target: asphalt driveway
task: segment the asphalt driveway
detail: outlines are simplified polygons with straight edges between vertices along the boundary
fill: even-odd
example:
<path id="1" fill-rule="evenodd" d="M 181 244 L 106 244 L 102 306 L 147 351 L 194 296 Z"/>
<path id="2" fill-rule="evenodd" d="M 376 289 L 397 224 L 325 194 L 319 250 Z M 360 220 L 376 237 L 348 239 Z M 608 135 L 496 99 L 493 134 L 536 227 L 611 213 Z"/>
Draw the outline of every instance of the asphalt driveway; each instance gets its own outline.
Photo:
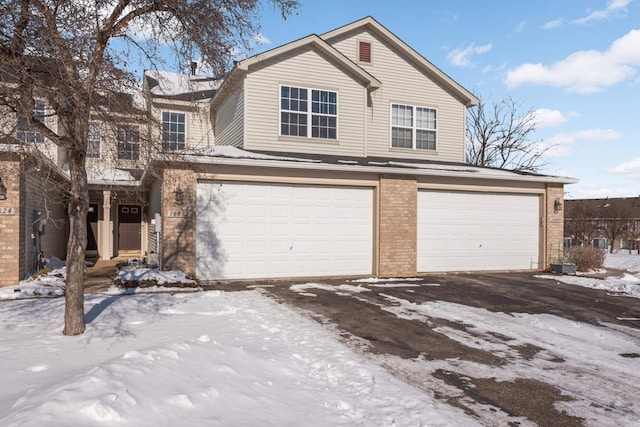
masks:
<path id="1" fill-rule="evenodd" d="M 360 281 L 334 280 L 318 282 L 263 282 L 259 285 L 227 284 L 215 286 L 226 290 L 254 288 L 326 325 L 344 341 L 406 381 L 443 402 L 460 408 L 486 425 L 514 425 L 573 426 L 601 424 L 604 419 L 619 425 L 638 418 L 640 408 L 635 402 L 640 392 L 640 316 L 640 300 L 539 278 L 530 273 L 437 275 L 397 281 L 365 280 Z"/>

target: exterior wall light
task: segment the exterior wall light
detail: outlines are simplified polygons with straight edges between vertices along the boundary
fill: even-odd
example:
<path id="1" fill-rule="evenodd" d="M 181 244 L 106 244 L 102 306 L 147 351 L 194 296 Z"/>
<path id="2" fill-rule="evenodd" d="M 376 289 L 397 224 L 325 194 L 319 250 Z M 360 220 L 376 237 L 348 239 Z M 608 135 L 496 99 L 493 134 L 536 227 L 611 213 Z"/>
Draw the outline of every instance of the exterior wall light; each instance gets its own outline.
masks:
<path id="1" fill-rule="evenodd" d="M 4 185 L 2 181 L 2 178 L 0 178 L 0 200 L 6 200 L 7 198 L 7 189 Z"/>
<path id="2" fill-rule="evenodd" d="M 174 195 L 175 193 L 175 204 L 178 205 L 183 205 L 184 201 L 184 193 L 180 187 L 179 187 L 175 190 Z"/>
<path id="3" fill-rule="evenodd" d="M 558 213 L 557 212 L 562 210 L 562 204 L 559 198 L 556 198 L 554 202 L 554 212 Z"/>

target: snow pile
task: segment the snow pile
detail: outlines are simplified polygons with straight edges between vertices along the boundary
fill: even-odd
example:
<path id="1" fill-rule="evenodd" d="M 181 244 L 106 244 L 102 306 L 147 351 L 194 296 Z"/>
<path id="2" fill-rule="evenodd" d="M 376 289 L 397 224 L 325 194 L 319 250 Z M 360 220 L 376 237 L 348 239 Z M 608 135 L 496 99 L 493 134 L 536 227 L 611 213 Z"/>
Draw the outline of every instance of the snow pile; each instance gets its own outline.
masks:
<path id="1" fill-rule="evenodd" d="M 189 279 L 182 271 L 178 270 L 163 271 L 151 268 L 131 267 L 126 267 L 118 270 L 118 274 L 115 279 L 116 284 L 122 286 L 126 285 L 133 286 L 139 286 L 143 287 L 150 284 L 157 285 L 167 285 L 169 284 L 177 286 L 195 286 L 197 281 Z"/>
<path id="2" fill-rule="evenodd" d="M 640 298 L 640 273 L 634 274 L 623 273 L 623 275 L 607 277 L 603 279 L 575 276 L 559 275 L 540 275 L 535 277 L 554 280 L 564 283 L 595 289 L 605 290 L 610 292 L 633 297 Z M 605 267 L 613 269 L 635 272 L 640 272 L 640 255 L 632 254 L 607 254 L 605 261 Z"/>
<path id="3" fill-rule="evenodd" d="M 0 303 L 1 368 L 0 426 L 37 425 L 93 426 L 104 425 L 141 426 L 208 425 L 236 426 L 418 426 L 468 426 L 479 424 L 460 410 L 437 401 L 395 378 L 384 369 L 364 360 L 335 339 L 320 325 L 301 316 L 254 291 L 227 293 L 213 291 L 175 295 L 157 294 L 121 296 L 88 295 L 86 301 L 88 327 L 84 335 L 73 337 L 61 337 L 64 303 L 63 299 L 43 299 Z"/>
<path id="4" fill-rule="evenodd" d="M 64 295 L 66 275 L 66 268 L 65 263 L 56 257 L 50 257 L 46 263 L 44 270 L 24 280 L 20 281 L 18 285 L 0 287 L 0 300 L 10 300 L 44 297 L 60 297 Z"/>
<path id="5" fill-rule="evenodd" d="M 560 282 L 594 289 L 598 289 L 621 294 L 633 297 L 640 298 L 640 274 L 633 275 L 625 273 L 616 277 L 609 277 L 602 279 L 575 276 L 561 275 L 545 275 L 535 276 L 541 278 L 555 280 Z"/>

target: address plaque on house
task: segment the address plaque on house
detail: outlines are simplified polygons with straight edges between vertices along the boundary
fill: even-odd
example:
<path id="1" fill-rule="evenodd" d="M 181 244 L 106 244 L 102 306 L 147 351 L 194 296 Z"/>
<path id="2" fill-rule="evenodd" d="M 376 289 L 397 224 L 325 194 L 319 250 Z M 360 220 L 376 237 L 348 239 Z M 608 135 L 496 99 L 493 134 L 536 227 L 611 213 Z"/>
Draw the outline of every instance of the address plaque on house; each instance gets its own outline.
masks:
<path id="1" fill-rule="evenodd" d="M 189 210 L 171 210 L 173 211 L 169 211 L 169 217 L 180 218 L 191 217 L 193 213 Z"/>
<path id="2" fill-rule="evenodd" d="M 12 207 L 0 207 L 0 215 L 7 215 L 7 216 L 16 214 L 16 208 Z"/>

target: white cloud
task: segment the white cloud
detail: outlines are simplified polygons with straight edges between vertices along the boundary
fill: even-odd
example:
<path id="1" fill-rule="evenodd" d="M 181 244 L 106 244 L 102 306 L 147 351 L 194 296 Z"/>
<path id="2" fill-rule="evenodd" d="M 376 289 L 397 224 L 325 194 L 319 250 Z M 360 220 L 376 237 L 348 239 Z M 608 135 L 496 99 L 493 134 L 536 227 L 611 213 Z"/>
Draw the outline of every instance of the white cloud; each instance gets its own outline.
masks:
<path id="1" fill-rule="evenodd" d="M 622 37 L 614 41 L 606 51 L 589 50 L 576 52 L 570 55 L 565 59 L 550 65 L 527 63 L 508 71 L 505 82 L 507 86 L 514 87 L 529 83 L 541 85 L 547 85 L 564 88 L 567 92 L 584 93 L 593 93 L 631 78 L 635 75 L 640 64 L 640 30 L 631 30 L 631 31 Z"/>
<path id="2" fill-rule="evenodd" d="M 473 43 L 464 49 L 456 49 L 450 52 L 447 56 L 450 62 L 454 65 L 465 67 L 471 66 L 473 65 L 470 58 L 472 55 L 476 55 L 485 53 L 491 50 L 493 44 L 488 44 L 480 46 L 477 46 Z"/>
<path id="3" fill-rule="evenodd" d="M 640 156 L 627 162 L 621 164 L 613 168 L 607 170 L 610 174 L 622 175 L 629 178 L 635 179 L 640 178 Z"/>
<path id="4" fill-rule="evenodd" d="M 549 147 L 545 154 L 546 157 L 565 157 L 573 153 L 573 146 L 576 141 L 592 141 L 601 142 L 619 139 L 622 135 L 621 133 L 611 129 L 590 129 L 592 130 L 587 130 L 558 134 L 543 141 L 543 147 Z"/>
<path id="5" fill-rule="evenodd" d="M 545 109 L 544 108 L 535 110 L 532 114 L 537 128 L 556 127 L 562 125 L 568 121 L 568 117 L 561 112 L 557 110 Z"/>
<path id="6" fill-rule="evenodd" d="M 627 188 L 618 186 L 612 187 L 608 187 L 597 184 L 582 181 L 578 184 L 569 186 L 570 187 L 565 187 L 568 191 L 566 197 L 569 199 L 588 199 L 595 198 L 618 197 L 633 197 L 638 195 L 638 188 Z"/>
<path id="7" fill-rule="evenodd" d="M 557 19 L 548 22 L 543 25 L 543 29 L 549 30 L 552 29 L 556 28 L 562 25 L 563 24 L 563 20 L 561 19 Z"/>
<path id="8" fill-rule="evenodd" d="M 578 24 L 586 24 L 592 21 L 604 20 L 618 14 L 621 14 L 627 11 L 627 5 L 633 0 L 610 0 L 606 8 L 607 9 L 593 11 L 588 15 L 582 18 L 577 19 L 572 22 Z"/>
<path id="9" fill-rule="evenodd" d="M 515 30 L 517 33 L 521 32 L 524 28 L 526 24 L 526 22 L 524 21 L 522 21 L 516 25 Z"/>

